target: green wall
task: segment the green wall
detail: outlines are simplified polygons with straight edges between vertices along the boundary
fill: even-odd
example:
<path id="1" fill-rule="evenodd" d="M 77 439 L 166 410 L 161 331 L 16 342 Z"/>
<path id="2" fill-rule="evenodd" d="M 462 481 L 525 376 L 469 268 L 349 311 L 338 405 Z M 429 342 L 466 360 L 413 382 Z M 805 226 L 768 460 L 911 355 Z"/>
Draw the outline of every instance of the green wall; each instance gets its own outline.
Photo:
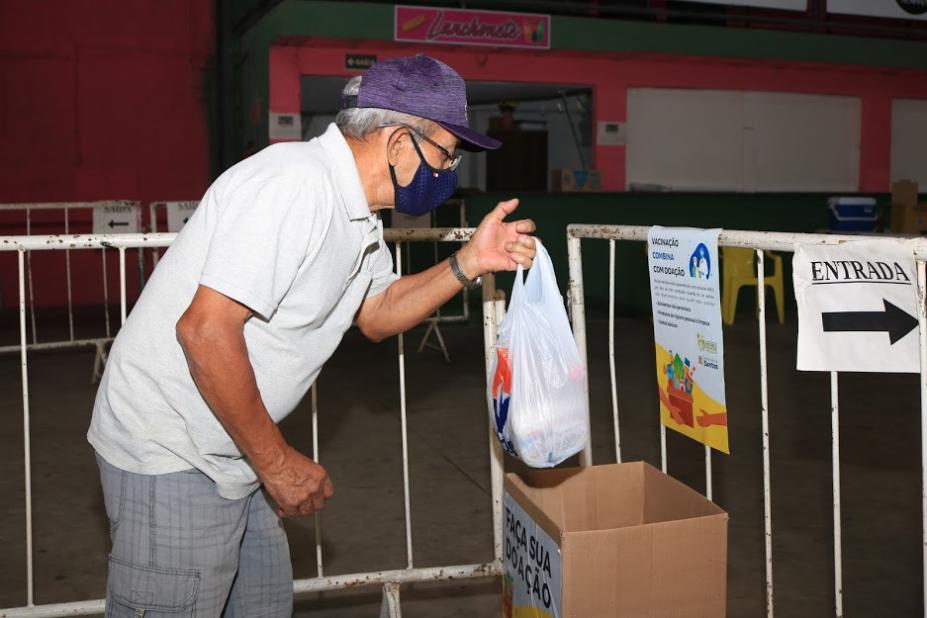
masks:
<path id="1" fill-rule="evenodd" d="M 573 223 L 686 226 L 705 228 L 719 227 L 729 229 L 814 232 L 827 227 L 827 194 L 618 193 L 572 194 L 513 193 L 467 196 L 468 221 L 475 226 L 501 198 L 518 197 L 521 201 L 516 217 L 533 219 L 554 263 L 561 289 L 565 291 L 568 281 L 566 226 Z M 649 283 L 645 250 L 640 242 L 622 241 L 616 244 L 616 308 L 622 315 L 644 315 L 650 313 Z M 608 242 L 600 240 L 583 240 L 583 262 L 587 309 L 590 316 L 603 316 L 607 309 L 608 285 Z M 790 282 L 790 256 L 785 254 L 787 303 L 793 303 Z M 439 215 L 439 224 L 452 225 L 454 213 L 449 210 Z M 511 287 L 511 275 L 499 276 L 499 287 L 508 293 Z M 738 309 L 753 307 L 752 297 L 744 291 Z M 876 195 L 880 205 L 889 202 L 888 195 Z"/>
<path id="2" fill-rule="evenodd" d="M 740 58 L 779 61 L 801 61 L 916 69 L 927 69 L 927 42 L 782 31 L 752 28 L 722 27 L 566 17 L 552 17 L 552 47 L 593 52 L 644 52 Z"/>
<path id="3" fill-rule="evenodd" d="M 729 27 L 719 27 L 553 16 L 551 26 L 553 49 L 609 53 L 653 53 L 695 55 L 777 61 L 785 60 L 915 69 L 927 69 L 927 43 L 923 42 Z M 239 133 L 235 137 L 239 152 L 244 152 L 246 144 L 259 149 L 267 144 L 268 78 L 268 51 L 271 45 L 287 37 L 318 37 L 390 41 L 393 33 L 393 5 L 311 0 L 283 0 L 245 30 L 236 40 L 236 79 L 235 116 Z"/>
<path id="4" fill-rule="evenodd" d="M 236 42 L 236 83 L 235 112 L 238 133 L 235 137 L 240 153 L 250 146 L 259 149 L 268 144 L 269 48 L 276 42 L 287 37 L 320 37 L 362 40 L 392 40 L 394 5 L 328 1 L 284 0 L 239 36 Z"/>

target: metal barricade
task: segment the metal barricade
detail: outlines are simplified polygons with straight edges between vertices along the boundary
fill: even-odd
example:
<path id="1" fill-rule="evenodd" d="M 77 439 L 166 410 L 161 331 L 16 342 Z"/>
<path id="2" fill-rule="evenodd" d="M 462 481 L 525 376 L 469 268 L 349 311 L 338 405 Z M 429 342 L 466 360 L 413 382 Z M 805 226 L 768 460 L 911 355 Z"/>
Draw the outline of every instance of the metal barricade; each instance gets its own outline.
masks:
<path id="1" fill-rule="evenodd" d="M 469 322 L 470 317 L 469 296 L 470 291 L 464 288 L 460 296 L 461 308 L 459 313 L 446 311 L 443 307 L 439 307 L 436 312 L 425 320 L 427 327 L 417 348 L 419 353 L 428 347 L 441 351 L 446 362 L 451 363 L 450 354 L 441 330 L 441 323 Z M 438 227 L 438 209 L 424 215 L 413 217 L 395 212 L 391 213 L 392 226 L 396 229 L 425 229 Z M 469 227 L 466 215 L 466 204 L 464 199 L 450 199 L 441 208 L 457 211 L 457 220 L 454 225 L 461 228 Z M 432 264 L 436 264 L 443 259 L 439 255 L 438 242 L 433 240 L 431 254 Z M 407 261 L 411 264 L 412 259 L 410 251 Z M 433 335 L 437 343 L 429 342 Z"/>
<path id="2" fill-rule="evenodd" d="M 180 200 L 166 201 L 154 201 L 149 204 L 149 232 L 154 233 L 165 231 L 169 233 L 178 233 L 189 217 L 188 212 L 193 212 L 198 205 L 199 200 Z M 161 252 L 161 248 L 153 248 L 151 252 L 152 262 L 152 269 L 157 265 Z M 159 230 L 159 215 L 163 211 L 166 222 L 166 230 Z"/>
<path id="3" fill-rule="evenodd" d="M 441 323 L 450 323 L 469 322 L 470 316 L 469 290 L 465 288 L 460 296 L 461 304 L 460 313 L 450 313 L 440 308 L 423 322 L 428 325 L 417 348 L 418 352 L 422 352 L 427 346 L 441 351 L 446 362 L 451 363 L 450 354 L 440 327 Z M 149 231 L 157 234 L 160 230 L 159 215 L 163 220 L 169 232 L 178 233 L 199 204 L 198 200 L 166 201 L 154 201 L 149 204 Z M 393 229 L 432 229 L 437 227 L 437 210 L 422 216 L 412 217 L 393 211 L 392 216 Z M 466 202 L 460 198 L 446 201 L 445 208 L 457 210 L 457 221 L 453 224 L 457 228 L 469 228 L 466 216 Z M 432 256 L 434 264 L 440 262 L 438 246 L 440 241 L 431 240 Z M 156 267 L 162 250 L 154 247 L 151 251 L 151 268 Z M 437 343 L 430 342 L 433 335 Z"/>
<path id="4" fill-rule="evenodd" d="M 196 200 L 162 200 L 149 203 L 149 232 L 154 233 L 164 231 L 177 233 L 200 202 Z M 461 314 L 449 314 L 439 309 L 434 316 L 428 318 L 429 327 L 418 350 L 421 351 L 431 333 L 435 331 L 437 323 L 469 322 L 469 290 L 464 289 L 462 296 Z M 462 199 L 452 199 L 447 201 L 445 207 L 457 211 L 457 222 L 453 225 L 457 228 L 469 228 L 466 216 L 466 202 Z M 427 227 L 414 229 L 437 228 L 437 210 L 428 214 Z M 431 240 L 434 263 L 438 262 L 438 240 Z M 157 265 L 161 250 L 155 247 L 152 251 L 152 268 Z M 162 212 L 167 229 L 161 231 L 159 222 Z M 408 226 L 397 226 L 392 229 L 412 229 Z M 396 226 L 396 213 L 393 212 L 393 222 Z"/>
<path id="5" fill-rule="evenodd" d="M 647 241 L 649 227 L 637 226 L 574 224 L 567 228 L 570 276 L 569 299 L 575 339 L 582 358 L 587 361 L 585 308 L 581 244 L 582 239 L 609 240 L 609 360 L 612 409 L 617 461 L 621 462 L 614 340 L 615 308 L 615 241 Z M 770 438 L 767 370 L 766 307 L 764 286 L 760 285 L 757 290 L 759 343 L 764 509 L 766 603 L 767 616 L 771 618 L 774 614 L 770 464 Z M 920 366 L 923 522 L 922 526 L 925 604 L 927 609 L 927 304 L 927 239 L 905 239 L 913 251 L 917 269 L 918 317 L 920 339 Z M 757 273 L 764 273 L 765 251 L 793 252 L 798 244 L 837 244 L 859 240 L 859 236 L 750 231 L 721 230 L 718 245 L 752 249 L 757 253 Z M 830 372 L 832 442 L 835 609 L 837 618 L 843 617 L 840 479 L 838 372 Z M 711 451 L 705 446 L 706 495 L 711 500 Z M 662 471 L 667 470 L 666 429 L 660 423 Z M 592 463 L 590 444 L 581 457 L 585 466 Z M 588 402 L 589 392 L 587 380 L 585 392 Z"/>
<path id="6" fill-rule="evenodd" d="M 29 350 L 48 350 L 81 347 L 96 347 L 96 353 L 92 379 L 99 379 L 106 356 L 106 345 L 112 341 L 112 330 L 110 321 L 106 247 L 101 247 L 104 321 L 105 325 L 105 337 L 77 338 L 75 334 L 74 308 L 72 282 L 72 269 L 70 249 L 65 249 L 65 272 L 69 335 L 67 339 L 54 341 L 39 341 L 36 320 L 36 305 L 34 301 L 34 287 L 31 254 L 34 249 L 27 249 L 25 255 L 25 270 L 29 318 L 31 329 L 31 341 L 26 344 Z M 137 230 L 140 223 L 140 203 L 136 201 L 121 200 L 85 202 L 9 203 L 0 204 L 0 212 L 22 212 L 24 216 L 24 226 L 27 236 L 32 234 L 33 222 L 32 214 L 36 211 L 62 211 L 61 226 L 55 225 L 55 232 L 62 232 L 62 238 L 71 234 L 72 222 L 71 212 L 75 210 L 91 210 L 96 217 L 109 211 L 122 211 L 128 208 Z M 20 345 L 2 345 L 0 354 L 20 351 Z M 143 257 L 140 251 L 139 256 L 140 282 L 144 278 Z M 110 221 L 111 229 L 124 222 Z"/>
<path id="7" fill-rule="evenodd" d="M 23 404 L 26 522 L 26 606 L 0 609 L 0 617 L 42 617 L 88 615 L 104 612 L 104 600 L 96 600 L 36 605 L 33 582 L 32 468 L 30 450 L 30 413 L 28 379 L 27 308 L 25 256 L 31 251 L 115 249 L 119 254 L 121 323 L 128 317 L 125 280 L 126 250 L 154 250 L 170 246 L 177 234 L 151 234 L 0 237 L 0 251 L 15 251 L 18 257 L 20 345 Z M 384 615 L 400 616 L 399 585 L 413 582 L 446 581 L 501 575 L 501 507 L 503 464 L 502 450 L 490 427 L 488 432 L 490 463 L 494 550 L 492 562 L 424 568 L 413 566 L 411 508 L 406 414 L 404 336 L 398 335 L 398 356 L 403 466 L 404 501 L 407 566 L 402 569 L 325 576 L 323 569 L 321 525 L 319 515 L 315 515 L 317 577 L 294 581 L 294 593 L 306 593 L 378 585 L 382 586 Z M 466 242 L 474 232 L 473 228 L 430 228 L 426 229 L 384 229 L 385 241 L 395 243 L 395 264 L 397 273 L 402 274 L 403 249 L 410 242 Z M 496 336 L 497 319 L 503 302 L 497 298 L 493 276 L 484 277 L 483 296 L 484 368 L 487 378 Z M 313 458 L 319 462 L 317 393 L 314 384 L 310 395 L 313 433 Z"/>

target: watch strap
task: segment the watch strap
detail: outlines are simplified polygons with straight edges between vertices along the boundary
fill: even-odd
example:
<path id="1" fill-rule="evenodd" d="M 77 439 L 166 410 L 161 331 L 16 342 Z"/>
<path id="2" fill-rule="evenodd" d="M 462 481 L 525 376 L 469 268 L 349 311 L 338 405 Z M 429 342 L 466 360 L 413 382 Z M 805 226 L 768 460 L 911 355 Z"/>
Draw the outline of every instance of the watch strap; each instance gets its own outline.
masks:
<path id="1" fill-rule="evenodd" d="M 482 278 L 478 277 L 475 279 L 469 279 L 460 267 L 456 252 L 447 258 L 452 272 L 459 282 L 467 289 L 472 289 L 479 286 L 482 282 Z"/>

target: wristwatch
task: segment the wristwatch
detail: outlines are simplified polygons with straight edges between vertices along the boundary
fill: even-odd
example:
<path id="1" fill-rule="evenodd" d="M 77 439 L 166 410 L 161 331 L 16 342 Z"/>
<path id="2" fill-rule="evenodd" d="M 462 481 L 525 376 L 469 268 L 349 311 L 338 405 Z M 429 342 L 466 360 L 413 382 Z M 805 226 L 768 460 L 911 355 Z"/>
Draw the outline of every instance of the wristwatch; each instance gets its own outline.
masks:
<path id="1" fill-rule="evenodd" d="M 466 276 L 460 267 L 456 253 L 453 253 L 448 259 L 451 270 L 459 282 L 467 289 L 473 289 L 481 285 L 483 277 L 479 276 L 471 280 Z"/>

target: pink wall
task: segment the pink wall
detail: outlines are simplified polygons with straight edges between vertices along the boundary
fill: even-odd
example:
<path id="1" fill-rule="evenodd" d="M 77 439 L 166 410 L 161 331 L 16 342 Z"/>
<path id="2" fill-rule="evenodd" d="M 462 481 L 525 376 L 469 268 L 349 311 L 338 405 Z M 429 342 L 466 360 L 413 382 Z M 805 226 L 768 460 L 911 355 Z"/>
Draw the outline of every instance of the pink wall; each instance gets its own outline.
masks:
<path id="1" fill-rule="evenodd" d="M 0 202 L 75 201 L 110 199 L 154 200 L 199 198 L 209 182 L 209 150 L 204 82 L 214 39 L 212 0 L 86 0 L 3 0 L 0 4 Z M 37 304 L 64 304 L 62 255 L 35 256 Z M 81 257 L 75 254 L 75 301 L 99 303 L 101 283 L 99 255 Z M 11 276 L 8 260 L 0 262 L 0 290 L 4 306 L 9 306 L 16 296 L 15 265 Z M 24 234 L 23 215 L 1 214 L 0 234 Z M 62 214 L 37 216 L 32 233 L 58 232 Z M 72 232 L 90 232 L 91 218 L 89 211 L 76 211 Z M 109 288 L 118 291 L 115 274 Z M 108 272 L 116 273 L 115 261 Z"/>
<path id="2" fill-rule="evenodd" d="M 290 41 L 287 46 L 276 46 L 271 51 L 270 108 L 273 112 L 300 112 L 300 75 L 347 76 L 353 74 L 344 69 L 344 53 L 373 54 L 381 58 L 424 52 L 451 65 L 466 79 L 542 83 L 584 84 L 593 88 L 595 120 L 625 121 L 627 112 L 627 91 L 629 87 L 659 87 L 764 91 L 855 96 L 862 98 L 860 192 L 888 191 L 890 162 L 891 99 L 895 97 L 927 98 L 927 72 L 811 63 L 754 61 L 737 59 L 645 54 L 582 54 L 558 51 L 487 50 L 470 48 L 311 39 L 300 45 Z M 596 146 L 596 167 L 602 171 L 605 190 L 625 190 L 625 146 Z"/>

